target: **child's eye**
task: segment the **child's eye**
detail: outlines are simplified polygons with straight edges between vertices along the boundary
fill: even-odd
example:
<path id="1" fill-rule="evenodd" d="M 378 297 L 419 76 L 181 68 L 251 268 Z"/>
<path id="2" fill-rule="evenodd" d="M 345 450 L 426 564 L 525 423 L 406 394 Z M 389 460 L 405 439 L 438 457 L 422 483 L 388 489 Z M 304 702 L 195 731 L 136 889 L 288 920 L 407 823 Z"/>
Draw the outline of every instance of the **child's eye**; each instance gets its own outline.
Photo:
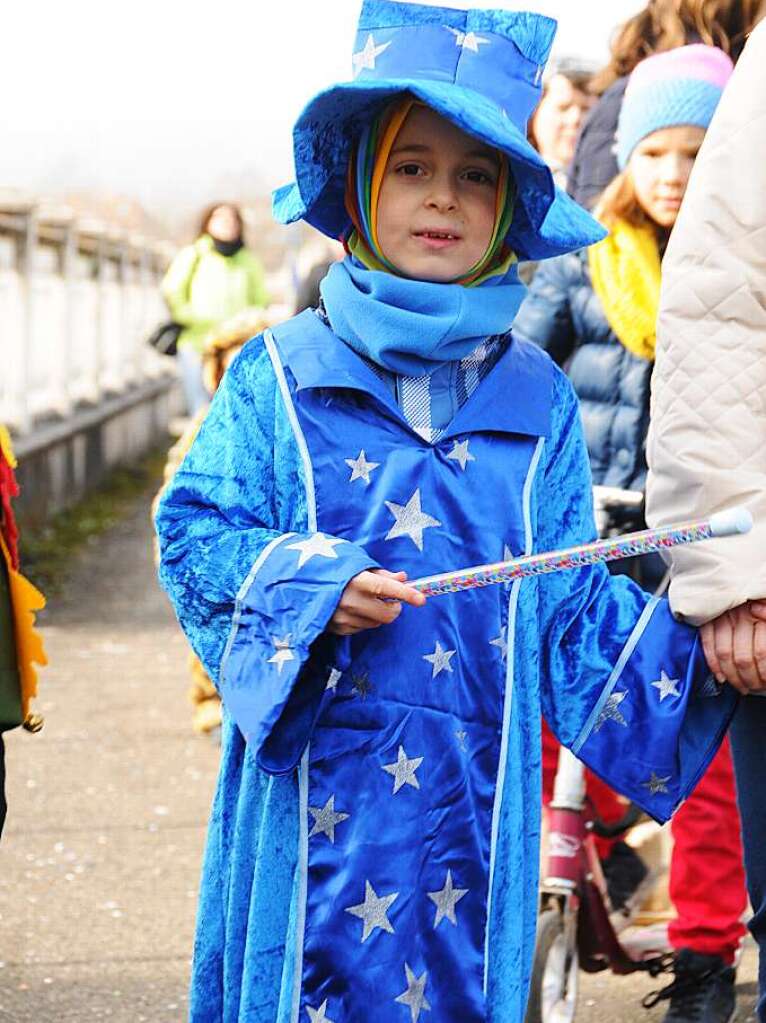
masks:
<path id="1" fill-rule="evenodd" d="M 495 183 L 493 178 L 486 172 L 479 170 L 467 170 L 464 174 L 465 179 L 473 183 L 494 185 Z"/>
<path id="2" fill-rule="evenodd" d="M 424 172 L 422 168 L 418 164 L 412 163 L 406 163 L 397 167 L 397 173 L 408 176 L 416 176 Z"/>

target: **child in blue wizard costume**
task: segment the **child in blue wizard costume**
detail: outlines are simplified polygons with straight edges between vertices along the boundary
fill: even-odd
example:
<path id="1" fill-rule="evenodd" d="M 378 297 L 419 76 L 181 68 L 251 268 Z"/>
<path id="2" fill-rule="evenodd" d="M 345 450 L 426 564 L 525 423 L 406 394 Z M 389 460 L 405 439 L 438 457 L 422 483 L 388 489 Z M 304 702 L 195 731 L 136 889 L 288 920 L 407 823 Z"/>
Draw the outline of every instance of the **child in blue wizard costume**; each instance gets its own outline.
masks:
<path id="1" fill-rule="evenodd" d="M 203 1023 L 522 1023 L 535 929 L 539 831 L 541 710 L 563 743 L 658 820 L 666 820 L 705 769 L 732 715 L 734 695 L 711 680 L 695 630 L 674 621 L 666 605 L 598 566 L 425 600 L 405 583 L 408 578 L 587 541 L 593 537 L 588 460 L 574 394 L 566 378 L 538 348 L 512 339 L 510 328 L 524 290 L 517 277 L 517 260 L 541 260 L 597 242 L 604 232 L 554 185 L 549 171 L 525 138 L 556 25 L 544 17 L 520 12 L 465 11 L 380 0 L 365 0 L 354 55 L 354 80 L 317 96 L 297 121 L 294 135 L 297 182 L 274 197 L 278 220 L 304 220 L 346 243 L 348 255 L 322 283 L 322 305 L 251 341 L 228 372 L 196 441 L 160 505 L 161 576 L 192 644 L 221 691 L 225 712 L 221 770 L 205 855 L 192 981 L 191 1020 Z"/>

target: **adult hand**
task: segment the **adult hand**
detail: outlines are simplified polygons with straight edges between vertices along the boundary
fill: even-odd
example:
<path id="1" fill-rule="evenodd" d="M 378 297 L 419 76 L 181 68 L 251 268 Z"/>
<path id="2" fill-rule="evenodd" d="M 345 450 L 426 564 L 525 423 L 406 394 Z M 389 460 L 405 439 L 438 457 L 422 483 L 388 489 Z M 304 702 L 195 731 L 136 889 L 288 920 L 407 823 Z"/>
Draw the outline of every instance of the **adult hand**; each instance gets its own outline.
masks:
<path id="1" fill-rule="evenodd" d="M 755 692 L 766 691 L 766 601 L 751 601 L 724 613 L 701 627 L 701 637 L 704 651 L 709 667 L 719 682 L 727 681 L 744 695 Z"/>
<path id="2" fill-rule="evenodd" d="M 349 582 L 328 625 L 328 630 L 338 635 L 349 635 L 391 623 L 397 619 L 404 603 L 414 607 L 422 607 L 426 601 L 425 596 L 405 583 L 407 576 L 405 572 L 392 572 L 382 569 L 361 572 Z"/>

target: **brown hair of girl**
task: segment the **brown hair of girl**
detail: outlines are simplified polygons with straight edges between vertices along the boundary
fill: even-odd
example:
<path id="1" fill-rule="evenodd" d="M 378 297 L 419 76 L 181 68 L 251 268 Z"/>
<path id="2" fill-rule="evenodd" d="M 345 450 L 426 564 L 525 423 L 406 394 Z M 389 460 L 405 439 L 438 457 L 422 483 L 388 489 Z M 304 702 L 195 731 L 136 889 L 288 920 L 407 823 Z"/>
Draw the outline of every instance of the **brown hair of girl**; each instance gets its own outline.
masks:
<path id="1" fill-rule="evenodd" d="M 611 57 L 608 65 L 592 78 L 590 89 L 599 96 L 618 79 L 630 73 L 640 61 L 648 56 L 697 41 L 720 48 L 730 55 L 736 63 L 750 32 L 766 13 L 766 0 L 649 0 L 645 8 L 619 28 L 611 46 Z"/>

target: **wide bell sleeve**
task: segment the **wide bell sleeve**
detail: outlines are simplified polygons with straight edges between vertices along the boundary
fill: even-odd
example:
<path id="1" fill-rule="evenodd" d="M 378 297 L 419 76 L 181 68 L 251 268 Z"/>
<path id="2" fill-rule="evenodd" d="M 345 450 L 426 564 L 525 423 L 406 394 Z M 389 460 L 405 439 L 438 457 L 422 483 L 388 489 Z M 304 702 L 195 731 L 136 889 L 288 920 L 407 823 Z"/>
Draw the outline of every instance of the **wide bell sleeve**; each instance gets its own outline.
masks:
<path id="1" fill-rule="evenodd" d="M 696 630 L 673 619 L 667 600 L 651 597 L 625 576 L 612 576 L 604 564 L 550 574 L 539 581 L 539 616 L 541 640 L 541 693 L 543 712 L 560 741 L 603 778 L 660 822 L 666 821 L 699 780 L 719 746 L 736 708 L 737 694 L 728 686 L 718 686 L 708 668 Z M 535 548 L 542 551 L 588 542 L 595 538 L 588 459 L 576 399 L 564 375 L 555 374 L 554 423 L 537 502 L 538 529 Z"/>
<path id="2" fill-rule="evenodd" d="M 277 774 L 293 770 L 306 746 L 332 671 L 337 670 L 346 646 L 325 631 L 348 581 L 365 569 L 379 567 L 360 546 L 316 531 L 305 482 L 311 466 L 302 463 L 267 351 L 259 339 L 245 347 L 225 376 L 195 442 L 159 503 L 156 520 L 160 552 L 160 580 L 167 591 L 190 644 L 217 685 L 225 705 L 263 768 Z"/>

